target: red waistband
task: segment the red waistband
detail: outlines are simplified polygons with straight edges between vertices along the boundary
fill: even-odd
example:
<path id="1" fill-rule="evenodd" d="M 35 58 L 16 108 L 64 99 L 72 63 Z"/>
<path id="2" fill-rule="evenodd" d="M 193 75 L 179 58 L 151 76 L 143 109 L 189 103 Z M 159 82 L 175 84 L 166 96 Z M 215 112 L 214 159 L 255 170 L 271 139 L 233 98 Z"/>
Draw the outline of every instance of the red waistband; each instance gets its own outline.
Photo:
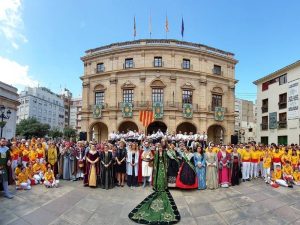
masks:
<path id="1" fill-rule="evenodd" d="M 250 158 L 249 160 L 242 160 L 242 162 L 251 162 Z"/>
<path id="2" fill-rule="evenodd" d="M 251 162 L 254 163 L 258 163 L 258 159 L 252 159 Z"/>
<path id="3" fill-rule="evenodd" d="M 282 162 L 281 161 L 281 159 L 279 158 L 273 158 L 273 162 L 278 163 Z"/>

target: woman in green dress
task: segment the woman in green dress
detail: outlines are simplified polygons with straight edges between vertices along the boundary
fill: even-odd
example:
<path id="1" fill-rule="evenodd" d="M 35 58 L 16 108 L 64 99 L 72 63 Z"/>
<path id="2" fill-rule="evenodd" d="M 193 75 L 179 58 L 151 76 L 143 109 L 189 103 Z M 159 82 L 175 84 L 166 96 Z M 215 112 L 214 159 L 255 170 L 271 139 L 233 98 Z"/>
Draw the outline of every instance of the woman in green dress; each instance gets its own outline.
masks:
<path id="1" fill-rule="evenodd" d="M 167 179 L 167 155 L 165 151 L 160 144 L 157 144 L 157 149 L 154 160 L 153 185 L 154 192 L 146 198 L 136 207 L 129 213 L 129 218 L 134 221 L 141 224 L 173 224 L 178 223 L 180 219 L 180 215 L 178 211 L 177 207 L 171 194 L 168 190 Z"/>

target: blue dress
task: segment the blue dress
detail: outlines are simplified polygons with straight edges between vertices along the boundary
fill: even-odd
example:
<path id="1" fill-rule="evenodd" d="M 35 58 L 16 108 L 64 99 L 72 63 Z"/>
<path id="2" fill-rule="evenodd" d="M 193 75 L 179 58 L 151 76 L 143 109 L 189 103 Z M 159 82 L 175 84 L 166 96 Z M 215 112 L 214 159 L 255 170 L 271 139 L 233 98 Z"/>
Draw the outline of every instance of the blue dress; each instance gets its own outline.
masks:
<path id="1" fill-rule="evenodd" d="M 206 189 L 206 157 L 204 153 L 202 155 L 197 152 L 195 152 L 194 155 L 194 161 L 197 175 L 198 181 L 198 189 Z M 202 165 L 201 167 L 199 166 Z"/>

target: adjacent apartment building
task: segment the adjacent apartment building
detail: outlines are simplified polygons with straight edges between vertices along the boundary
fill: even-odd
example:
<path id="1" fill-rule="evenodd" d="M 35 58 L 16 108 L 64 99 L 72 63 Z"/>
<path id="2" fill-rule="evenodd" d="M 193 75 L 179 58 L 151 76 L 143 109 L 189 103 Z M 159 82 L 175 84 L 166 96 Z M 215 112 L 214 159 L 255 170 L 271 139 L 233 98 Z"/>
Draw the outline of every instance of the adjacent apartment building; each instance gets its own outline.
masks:
<path id="1" fill-rule="evenodd" d="M 58 95 L 54 93 L 47 88 L 43 87 L 36 87 L 34 88 L 28 87 L 20 93 L 19 102 L 22 104 L 18 107 L 17 118 L 17 124 L 23 119 L 31 118 L 31 117 L 35 118 L 40 122 L 49 124 L 53 128 L 58 128 L 61 130 L 63 130 L 65 123 L 65 118 L 64 120 L 65 115 L 64 100 Z"/>
<path id="2" fill-rule="evenodd" d="M 254 109 L 255 111 L 255 106 L 252 101 L 245 100 L 236 98 L 235 101 L 235 111 L 236 115 L 235 120 L 235 132 L 238 136 L 238 142 L 241 143 L 246 143 L 254 141 L 256 141 L 256 127 L 255 116 Z"/>
<path id="3" fill-rule="evenodd" d="M 259 79 L 253 82 L 257 87 L 257 141 L 266 144 L 276 143 L 277 144 L 285 144 L 300 143 L 300 128 L 299 105 L 299 94 L 300 72 L 300 60 Z"/>
<path id="4" fill-rule="evenodd" d="M 81 97 L 79 98 L 75 98 L 71 99 L 70 104 L 70 109 L 69 122 L 69 126 L 78 131 L 82 130 L 81 129 L 81 115 L 82 103 L 82 99 Z"/>

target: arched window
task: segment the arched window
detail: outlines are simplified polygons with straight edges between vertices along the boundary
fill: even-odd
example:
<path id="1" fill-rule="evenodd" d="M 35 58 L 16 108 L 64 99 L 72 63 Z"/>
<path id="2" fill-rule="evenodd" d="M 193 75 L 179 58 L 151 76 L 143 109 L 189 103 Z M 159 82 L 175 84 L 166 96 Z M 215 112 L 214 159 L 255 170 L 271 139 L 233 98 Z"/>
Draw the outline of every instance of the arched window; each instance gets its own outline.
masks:
<path id="1" fill-rule="evenodd" d="M 152 102 L 163 102 L 164 100 L 164 89 L 166 86 L 161 80 L 157 79 L 153 81 L 152 82 L 150 86 L 152 89 Z"/>

